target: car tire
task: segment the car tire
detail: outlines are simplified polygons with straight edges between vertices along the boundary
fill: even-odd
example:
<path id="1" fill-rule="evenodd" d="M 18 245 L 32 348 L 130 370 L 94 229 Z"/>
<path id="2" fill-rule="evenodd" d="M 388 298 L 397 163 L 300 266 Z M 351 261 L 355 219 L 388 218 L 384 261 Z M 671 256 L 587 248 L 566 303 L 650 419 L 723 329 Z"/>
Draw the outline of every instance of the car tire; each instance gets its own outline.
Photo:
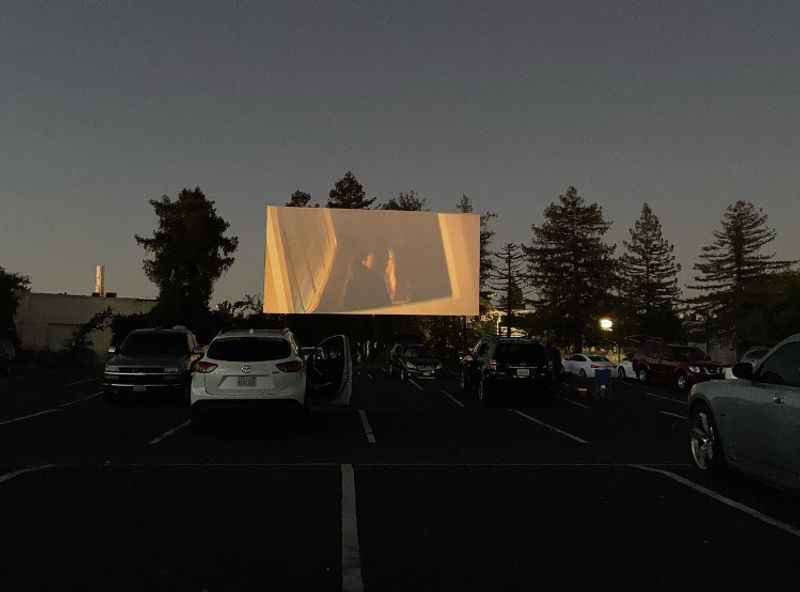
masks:
<path id="1" fill-rule="evenodd" d="M 685 391 L 688 387 L 688 379 L 686 374 L 682 373 L 678 373 L 675 379 L 675 387 L 681 392 Z"/>
<path id="2" fill-rule="evenodd" d="M 713 413 L 705 403 L 697 403 L 691 409 L 689 419 L 689 452 L 694 465 L 699 471 L 715 474 L 724 472 L 726 465 L 721 441 Z"/>
<path id="3" fill-rule="evenodd" d="M 407 371 L 403 367 L 400 371 L 400 381 L 404 383 L 408 381 L 408 376 Z"/>
<path id="4" fill-rule="evenodd" d="M 644 384 L 648 384 L 649 382 L 649 376 L 648 372 L 646 368 L 640 368 L 637 372 L 637 378 L 640 383 Z"/>
<path id="5" fill-rule="evenodd" d="M 620 367 L 618 370 L 618 378 L 621 380 L 625 380 L 626 378 L 626 373 L 624 368 Z"/>
<path id="6" fill-rule="evenodd" d="M 578 376 L 583 379 L 586 379 L 587 377 L 586 371 L 582 368 L 579 371 Z"/>

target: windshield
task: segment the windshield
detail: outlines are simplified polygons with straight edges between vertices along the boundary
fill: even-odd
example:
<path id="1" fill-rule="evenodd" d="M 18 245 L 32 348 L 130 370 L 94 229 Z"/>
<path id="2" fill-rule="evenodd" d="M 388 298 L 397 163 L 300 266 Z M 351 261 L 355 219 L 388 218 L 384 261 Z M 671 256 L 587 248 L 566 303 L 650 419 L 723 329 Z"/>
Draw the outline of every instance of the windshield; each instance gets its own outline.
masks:
<path id="1" fill-rule="evenodd" d="M 428 358 L 432 358 L 433 356 L 426 348 L 419 346 L 417 347 L 410 347 L 405 349 L 404 356 L 409 359 Z"/>
<path id="2" fill-rule="evenodd" d="M 674 360 L 691 362 L 698 361 L 706 361 L 710 359 L 703 351 L 696 348 L 688 347 L 671 347 L 670 351 Z"/>
<path id="3" fill-rule="evenodd" d="M 128 336 L 120 350 L 120 354 L 128 356 L 149 356 L 184 355 L 189 353 L 187 339 L 185 335 L 178 333 L 154 333 L 134 333 Z"/>
<path id="4" fill-rule="evenodd" d="M 286 358 L 291 355 L 291 346 L 285 339 L 270 339 L 246 337 L 241 338 L 233 338 L 219 339 L 212 342 L 207 353 L 209 359 L 224 361 L 236 361 L 247 362 L 277 360 Z M 308 352 L 313 352 L 313 348 Z"/>
<path id="5" fill-rule="evenodd" d="M 505 363 L 512 363 L 540 364 L 545 362 L 544 348 L 540 344 L 528 342 L 526 343 L 501 343 L 497 345 L 495 356 L 498 362 Z"/>
<path id="6" fill-rule="evenodd" d="M 589 357 L 590 361 L 597 362 L 603 362 L 610 363 L 609 359 L 603 356 L 591 355 L 587 357 Z"/>

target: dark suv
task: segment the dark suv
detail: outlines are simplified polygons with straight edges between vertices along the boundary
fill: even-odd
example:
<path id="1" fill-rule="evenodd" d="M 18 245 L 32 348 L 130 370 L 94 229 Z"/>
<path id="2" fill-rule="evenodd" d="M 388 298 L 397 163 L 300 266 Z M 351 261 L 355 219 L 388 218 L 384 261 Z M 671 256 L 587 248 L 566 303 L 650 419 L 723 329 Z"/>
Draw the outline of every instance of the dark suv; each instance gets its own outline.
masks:
<path id="1" fill-rule="evenodd" d="M 633 358 L 633 369 L 639 381 L 645 384 L 651 382 L 672 385 L 680 390 L 686 390 L 696 383 L 711 380 L 724 378 L 724 366 L 714 362 L 700 349 L 692 346 L 676 344 L 667 344 L 662 341 L 653 339 L 642 342 Z"/>
<path id="2" fill-rule="evenodd" d="M 388 362 L 387 373 L 389 377 L 399 376 L 402 381 L 412 378 L 434 379 L 441 373 L 443 366 L 440 360 L 430 353 L 424 345 L 418 344 L 395 344 L 390 351 Z"/>
<path id="3" fill-rule="evenodd" d="M 109 348 L 110 357 L 105 364 L 103 385 L 106 399 L 113 402 L 123 395 L 146 393 L 156 393 L 177 394 L 188 399 L 188 391 L 191 378 L 192 366 L 202 355 L 194 335 L 186 329 L 177 327 L 172 329 L 144 329 L 132 331 L 118 349 Z"/>
<path id="4" fill-rule="evenodd" d="M 488 405 L 500 394 L 521 394 L 545 397 L 550 395 L 549 387 L 553 376 L 552 361 L 548 360 L 545 348 L 539 342 L 528 339 L 489 336 L 481 338 L 471 351 L 462 358 L 461 385 L 464 392 L 476 392 L 479 400 Z"/>

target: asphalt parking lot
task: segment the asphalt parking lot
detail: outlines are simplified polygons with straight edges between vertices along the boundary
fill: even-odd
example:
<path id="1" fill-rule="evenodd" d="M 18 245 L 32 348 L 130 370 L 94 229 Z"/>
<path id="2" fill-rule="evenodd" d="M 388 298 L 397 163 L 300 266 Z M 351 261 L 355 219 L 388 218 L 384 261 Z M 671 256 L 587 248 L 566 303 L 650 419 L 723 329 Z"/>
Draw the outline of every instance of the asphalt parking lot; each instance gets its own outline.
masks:
<path id="1" fill-rule="evenodd" d="M 18 381 L 0 410 L 0 503 L 4 509 L 1 581 L 14 583 L 5 589 L 156 590 L 209 590 L 271 589 L 290 590 L 531 590 L 534 586 L 592 584 L 646 586 L 758 582 L 799 572 L 800 515 L 796 496 L 733 474 L 714 479 L 697 474 L 689 464 L 686 445 L 685 397 L 660 387 L 618 382 L 607 399 L 598 400 L 568 385 L 555 388 L 551 398 L 509 400 L 490 410 L 457 390 L 455 379 L 405 383 L 385 378 L 378 369 L 359 368 L 351 407 L 313 411 L 308 417 L 260 415 L 225 419 L 203 433 L 192 430 L 188 410 L 177 403 L 140 400 L 123 406 L 107 406 L 91 376 Z"/>

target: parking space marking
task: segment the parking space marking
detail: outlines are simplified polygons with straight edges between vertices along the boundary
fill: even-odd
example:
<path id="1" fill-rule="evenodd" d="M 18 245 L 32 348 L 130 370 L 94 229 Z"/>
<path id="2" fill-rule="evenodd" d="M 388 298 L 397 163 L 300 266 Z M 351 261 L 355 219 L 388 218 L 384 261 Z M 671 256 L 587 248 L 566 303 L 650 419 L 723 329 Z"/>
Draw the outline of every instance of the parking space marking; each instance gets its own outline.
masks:
<path id="1" fill-rule="evenodd" d="M 655 394 L 656 393 L 645 392 L 644 394 L 647 396 L 658 399 L 663 400 L 684 406 L 686 406 L 689 404 L 685 401 L 681 401 L 671 397 Z"/>
<path id="2" fill-rule="evenodd" d="M 696 491 L 704 494 L 719 502 L 746 513 L 752 517 L 794 536 L 800 537 L 800 530 L 764 514 L 752 508 L 709 489 L 701 485 L 672 472 L 643 465 L 629 465 L 644 471 L 659 474 L 688 487 Z"/>
<path id="3" fill-rule="evenodd" d="M 556 397 L 561 400 L 584 409 L 590 409 L 590 406 L 573 400 L 563 396 L 560 395 Z"/>
<path id="4" fill-rule="evenodd" d="M 148 444 L 149 446 L 155 445 L 191 424 L 191 420 L 189 419 L 171 429 L 166 431 L 152 439 Z"/>
<path id="5" fill-rule="evenodd" d="M 98 397 L 103 394 L 103 390 L 93 394 L 82 398 L 59 405 L 59 408 L 66 408 L 76 404 L 90 400 Z"/>
<path id="6" fill-rule="evenodd" d="M 356 493 L 354 472 L 352 464 L 341 464 L 341 522 L 342 576 L 342 592 L 360 592 L 364 590 L 364 585 L 361 570 L 359 541 L 358 534 Z"/>
<path id="7" fill-rule="evenodd" d="M 359 409 L 359 414 L 364 431 L 367 439 L 369 443 L 374 444 L 376 443 L 376 439 L 373 432 L 367 417 L 366 411 L 362 409 Z"/>
<path id="8" fill-rule="evenodd" d="M 463 408 L 465 407 L 464 403 L 459 400 L 446 390 L 442 388 L 441 393 L 443 394 L 456 404 Z"/>
<path id="9" fill-rule="evenodd" d="M 415 381 L 409 377 L 408 382 L 411 384 L 419 390 L 424 392 L 424 388 Z"/>
<path id="10" fill-rule="evenodd" d="M 45 464 L 43 465 L 29 467 L 10 472 L 2 475 L 0 475 L 0 484 L 7 482 L 21 475 L 36 472 L 47 469 L 56 467 L 52 464 Z"/>
<path id="11" fill-rule="evenodd" d="M 95 382 L 101 379 L 94 377 L 92 378 L 88 378 L 79 380 L 65 385 L 65 388 L 68 388 L 74 386 L 91 382 Z"/>
<path id="12" fill-rule="evenodd" d="M 515 409 L 507 409 L 510 411 L 540 426 L 555 432 L 582 444 L 588 444 L 588 441 L 575 435 L 560 429 L 544 422 L 527 414 Z"/>
<path id="13" fill-rule="evenodd" d="M 58 408 L 52 408 L 41 411 L 23 416 L 17 417 L 2 421 L 0 421 L 0 426 L 6 425 L 44 415 L 57 412 L 61 410 Z"/>
<path id="14" fill-rule="evenodd" d="M 660 410 L 659 413 L 668 416 L 678 418 L 684 420 L 688 419 L 688 417 L 680 414 L 673 413 L 666 411 Z"/>

